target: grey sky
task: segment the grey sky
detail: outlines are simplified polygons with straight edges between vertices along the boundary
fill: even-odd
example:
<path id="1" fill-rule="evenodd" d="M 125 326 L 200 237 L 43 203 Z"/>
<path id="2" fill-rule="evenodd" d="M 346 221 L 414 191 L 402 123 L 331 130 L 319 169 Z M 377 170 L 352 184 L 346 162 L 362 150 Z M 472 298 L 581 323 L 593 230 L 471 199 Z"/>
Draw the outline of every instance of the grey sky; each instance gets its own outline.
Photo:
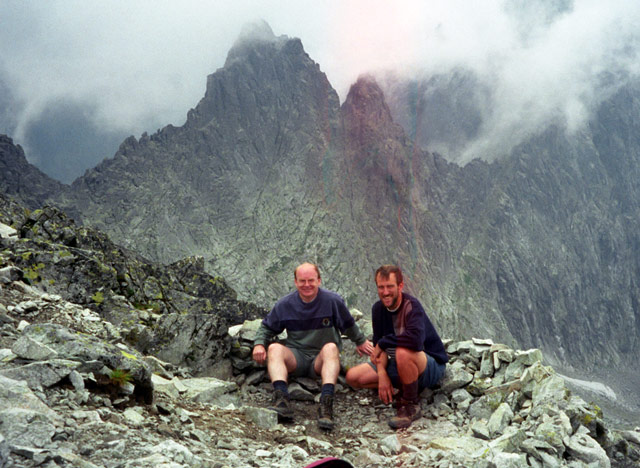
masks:
<path id="1" fill-rule="evenodd" d="M 552 117 L 565 119 L 570 129 L 579 129 L 589 111 L 613 86 L 602 81 L 603 72 L 614 74 L 616 84 L 639 73 L 640 3 L 636 0 L 556 0 L 482 0 L 429 0 L 417 1 L 342 0 L 218 1 L 50 0 L 43 2 L 4 0 L 0 3 L 0 129 L 24 146 L 31 161 L 42 164 L 52 143 L 39 141 L 34 128 L 45 129 L 49 118 L 60 128 L 66 120 L 74 128 L 61 129 L 67 145 L 97 129 L 116 142 L 124 135 L 151 133 L 168 124 L 183 125 L 187 112 L 204 96 L 206 76 L 223 66 L 227 53 L 245 23 L 264 18 L 276 34 L 301 38 L 306 51 L 320 66 L 343 100 L 350 86 L 360 73 L 391 68 L 407 74 L 442 73 L 461 65 L 473 70 L 495 89 L 495 101 L 485 115 L 483 136 L 467 149 L 469 156 L 484 152 L 505 139 L 516 140 Z M 100 158 L 113 156 L 118 144 L 109 142 Z"/>

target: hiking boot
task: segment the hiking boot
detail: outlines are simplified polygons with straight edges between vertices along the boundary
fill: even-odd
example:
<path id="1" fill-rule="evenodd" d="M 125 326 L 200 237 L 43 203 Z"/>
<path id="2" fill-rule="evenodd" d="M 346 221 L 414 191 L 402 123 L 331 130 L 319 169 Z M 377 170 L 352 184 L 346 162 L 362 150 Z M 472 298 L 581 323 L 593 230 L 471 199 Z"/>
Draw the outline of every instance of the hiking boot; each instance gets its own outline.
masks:
<path id="1" fill-rule="evenodd" d="M 333 395 L 325 395 L 320 397 L 320 403 L 318 409 L 318 425 L 321 429 L 330 430 L 334 429 L 333 412 Z"/>
<path id="2" fill-rule="evenodd" d="M 405 400 L 401 400 L 397 412 L 396 416 L 389 419 L 388 424 L 392 429 L 400 429 L 409 427 L 414 420 L 418 419 L 421 415 L 421 410 L 419 401 L 413 402 Z"/>
<path id="3" fill-rule="evenodd" d="M 278 415 L 278 419 L 288 420 L 292 420 L 294 413 L 292 408 L 290 402 L 289 396 L 280 390 L 275 390 L 274 395 L 274 399 L 272 405 L 268 409 L 275 411 Z"/>

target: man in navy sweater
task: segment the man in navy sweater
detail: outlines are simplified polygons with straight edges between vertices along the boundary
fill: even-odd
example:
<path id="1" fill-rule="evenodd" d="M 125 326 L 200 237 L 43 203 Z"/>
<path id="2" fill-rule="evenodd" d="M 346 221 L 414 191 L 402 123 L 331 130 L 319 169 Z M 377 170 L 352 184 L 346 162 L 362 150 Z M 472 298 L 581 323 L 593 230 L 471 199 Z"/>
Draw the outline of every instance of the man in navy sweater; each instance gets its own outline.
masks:
<path id="1" fill-rule="evenodd" d="M 384 265 L 377 270 L 374 277 L 376 282 L 379 299 L 372 308 L 373 342 L 374 347 L 370 363 L 363 363 L 352 368 L 347 372 L 346 380 L 353 388 L 377 388 L 380 399 L 387 405 L 393 400 L 393 387 L 400 389 L 397 405 L 397 415 L 389 420 L 388 424 L 394 429 L 405 428 L 421 416 L 419 394 L 422 389 L 435 386 L 443 375 L 448 357 L 441 339 L 419 301 L 415 298 L 403 292 L 403 276 L 399 267 L 392 265 Z"/>
<path id="2" fill-rule="evenodd" d="M 330 430 L 334 428 L 333 413 L 333 401 L 335 385 L 340 371 L 340 350 L 342 346 L 341 335 L 345 335 L 356 344 L 358 353 L 370 355 L 373 347 L 360 330 L 342 298 L 335 292 L 320 288 L 321 280 L 318 267 L 310 263 L 303 263 L 294 270 L 294 281 L 296 290 L 279 300 L 268 315 L 263 320 L 254 340 L 253 359 L 260 364 L 267 364 L 267 368 L 274 390 L 274 402 L 270 408 L 277 412 L 281 419 L 288 420 L 293 419 L 293 410 L 290 405 L 287 381 L 289 375 L 298 376 L 320 377 L 322 381 L 320 404 L 318 410 L 318 424 L 320 428 Z M 275 336 L 287 330 L 287 339 L 283 343 L 274 341 Z"/>

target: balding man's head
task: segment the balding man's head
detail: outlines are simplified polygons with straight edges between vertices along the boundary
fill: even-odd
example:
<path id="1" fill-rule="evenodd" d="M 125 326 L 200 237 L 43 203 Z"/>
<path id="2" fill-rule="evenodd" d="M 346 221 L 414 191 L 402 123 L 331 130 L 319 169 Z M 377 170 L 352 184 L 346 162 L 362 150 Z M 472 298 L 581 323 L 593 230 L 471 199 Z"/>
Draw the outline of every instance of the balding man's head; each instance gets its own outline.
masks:
<path id="1" fill-rule="evenodd" d="M 318 294 L 319 288 L 321 282 L 319 270 L 316 265 L 309 263 L 303 263 L 294 270 L 294 282 L 295 284 L 301 299 L 305 302 L 310 302 L 314 300 Z"/>
<path id="2" fill-rule="evenodd" d="M 322 278 L 321 277 L 319 269 L 317 265 L 307 262 L 305 262 L 300 265 L 294 269 L 294 280 L 298 279 L 297 278 L 298 270 L 301 269 L 305 269 L 312 268 L 316 272 L 318 280 Z"/>

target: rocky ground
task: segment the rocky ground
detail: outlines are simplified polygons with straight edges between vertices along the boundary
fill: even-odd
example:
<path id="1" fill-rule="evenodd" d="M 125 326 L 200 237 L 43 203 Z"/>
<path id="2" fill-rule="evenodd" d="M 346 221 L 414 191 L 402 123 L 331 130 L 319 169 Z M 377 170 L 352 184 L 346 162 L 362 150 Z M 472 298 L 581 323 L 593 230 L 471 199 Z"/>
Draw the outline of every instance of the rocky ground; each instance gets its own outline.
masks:
<path id="1" fill-rule="evenodd" d="M 290 383 L 296 417 L 293 423 L 279 424 L 275 413 L 266 409 L 272 393 L 263 368 L 255 367 L 249 355 L 260 311 L 231 297 L 222 281 L 205 275 L 194 260 L 163 268 L 120 250 L 98 234 L 77 227 L 56 210 L 29 213 L 12 204 L 0 205 L 0 467 L 105 467 L 109 468 L 182 467 L 231 468 L 258 467 L 299 468 L 326 456 L 342 457 L 358 468 L 389 467 L 610 467 L 637 467 L 640 463 L 640 430 L 619 430 L 606 423 L 599 407 L 574 395 L 555 371 L 544 364 L 540 350 L 515 350 L 490 340 L 445 341 L 451 360 L 439 388 L 422 392 L 423 416 L 406 430 L 395 432 L 385 424 L 393 409 L 380 403 L 374 391 L 355 391 L 340 383 L 335 404 L 336 428 L 330 432 L 319 430 L 315 418 L 319 382 L 305 378 Z M 352 345 L 346 344 L 343 359 L 346 367 L 358 360 Z M 365 333 L 371 328 L 365 317 L 353 311 Z"/>
<path id="2" fill-rule="evenodd" d="M 571 395 L 560 378 L 549 368 L 542 365 L 539 350 L 517 351 L 482 340 L 446 343 L 453 360 L 439 389 L 423 393 L 424 416 L 405 431 L 395 432 L 385 422 L 394 409 L 381 404 L 373 391 L 354 391 L 340 384 L 335 408 L 337 428 L 329 433 L 317 428 L 315 417 L 318 382 L 304 379 L 291 385 L 297 417 L 292 424 L 278 424 L 275 413 L 265 409 L 272 395 L 263 370 L 253 369 L 230 380 L 191 376 L 189 370 L 141 354 L 118 339 L 109 338 L 112 327 L 94 312 L 10 278 L 17 271 L 5 266 L 0 272 L 3 283 L 0 293 L 1 346 L 0 385 L 0 458 L 6 467 L 56 466 L 99 467 L 300 467 L 325 456 L 341 456 L 357 467 L 407 466 L 542 467 L 638 466 L 640 462 L 640 431 L 616 431 L 605 426 L 597 407 Z M 247 321 L 236 335 L 239 342 L 256 327 Z M 154 395 L 136 391 L 136 386 L 148 387 L 151 380 Z M 115 370 L 124 371 L 129 378 L 118 379 Z"/>

